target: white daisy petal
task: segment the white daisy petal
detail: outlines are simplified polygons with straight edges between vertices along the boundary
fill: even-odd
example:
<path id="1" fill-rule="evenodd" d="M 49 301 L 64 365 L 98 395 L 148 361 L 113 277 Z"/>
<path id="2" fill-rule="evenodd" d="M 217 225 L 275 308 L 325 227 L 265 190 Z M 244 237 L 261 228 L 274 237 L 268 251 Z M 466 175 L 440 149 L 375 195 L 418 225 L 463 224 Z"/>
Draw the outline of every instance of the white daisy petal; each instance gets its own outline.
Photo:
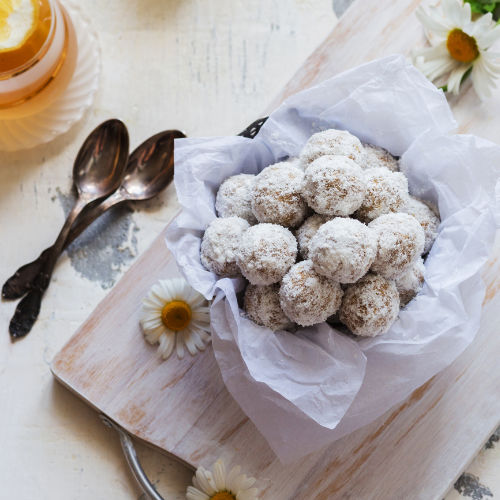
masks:
<path id="1" fill-rule="evenodd" d="M 238 465 L 234 467 L 227 473 L 225 465 L 223 461 L 219 459 L 212 466 L 212 471 L 209 471 L 200 466 L 193 477 L 193 486 L 188 487 L 188 492 L 191 496 L 186 496 L 187 500 L 207 500 L 200 494 L 205 494 L 210 498 L 216 493 L 228 492 L 238 500 L 257 500 L 258 496 L 258 490 L 253 486 L 256 480 L 241 473 L 241 469 Z"/>
<path id="2" fill-rule="evenodd" d="M 154 345 L 160 341 L 160 337 L 165 334 L 165 328 L 161 326 L 154 329 L 150 329 L 144 334 L 146 339 L 149 343 Z"/>
<path id="3" fill-rule="evenodd" d="M 416 15 L 419 20 L 427 31 L 442 36 L 440 37 L 446 36 L 446 34 L 452 27 L 451 25 L 442 19 L 440 19 L 432 14 L 432 10 L 427 10 L 420 6 L 416 11 Z"/>
<path id="4" fill-rule="evenodd" d="M 174 348 L 176 334 L 165 334 L 160 337 L 160 344 L 158 349 L 163 359 L 168 359 L 172 353 Z"/>
<path id="5" fill-rule="evenodd" d="M 154 330 L 160 327 L 165 328 L 162 321 L 161 320 L 158 316 L 151 316 L 140 320 L 140 323 L 144 331 L 147 332 L 153 330 Z"/>
<path id="6" fill-rule="evenodd" d="M 185 354 L 184 343 L 183 339 L 181 335 L 177 335 L 176 338 L 176 352 L 177 356 L 179 359 L 183 359 Z"/>
<path id="7" fill-rule="evenodd" d="M 444 57 L 442 58 L 438 58 L 421 63 L 417 66 L 424 74 L 429 80 L 433 81 L 448 73 L 460 65 L 461 64 L 448 57 Z"/>
<path id="8" fill-rule="evenodd" d="M 226 473 L 224 463 L 219 458 L 213 467 L 213 475 L 215 482 L 216 489 L 219 491 L 226 489 L 226 483 L 225 481 L 226 477 Z"/>
<path id="9" fill-rule="evenodd" d="M 462 4 L 459 9 L 461 16 L 461 26 L 463 26 L 471 21 L 472 14 L 471 10 L 471 6 L 469 3 L 460 1 L 457 3 Z"/>
<path id="10" fill-rule="evenodd" d="M 256 479 L 252 477 L 247 477 L 246 475 L 242 475 L 239 477 L 238 486 L 238 490 L 245 490 L 249 489 L 253 486 L 256 481 Z"/>
<path id="11" fill-rule="evenodd" d="M 194 314 L 192 320 L 192 327 L 198 329 L 205 330 L 203 331 L 209 332 L 210 330 L 210 317 L 211 316 L 202 314 L 204 315 Z"/>
<path id="12" fill-rule="evenodd" d="M 186 494 L 186 500 L 209 500 L 210 498 L 207 494 L 192 486 L 188 486 Z"/>
<path id="13" fill-rule="evenodd" d="M 213 479 L 212 472 L 208 471 L 201 466 L 195 473 L 195 478 L 193 478 L 193 485 L 205 493 L 209 495 L 213 495 L 217 491 L 215 487 L 215 483 Z"/>
<path id="14" fill-rule="evenodd" d="M 497 74 L 497 72 L 500 67 L 500 53 L 492 50 L 484 51 L 480 56 L 483 61 L 483 64 L 487 65 L 489 70 L 493 73 Z"/>
<path id="15" fill-rule="evenodd" d="M 140 322 L 146 341 L 152 344 L 159 343 L 159 354 L 166 360 L 175 351 L 179 358 L 183 358 L 186 348 L 192 356 L 205 349 L 206 345 L 210 340 L 210 336 L 205 333 L 210 331 L 210 311 L 205 298 L 195 290 L 181 277 L 169 280 L 162 280 L 153 285 L 148 295 L 144 298 Z M 179 312 L 183 308 L 182 313 L 186 318 L 185 328 L 179 332 L 174 331 L 181 325 L 169 323 L 169 318 L 162 315 L 166 305 L 178 300 L 185 304 L 173 305 L 174 308 L 179 307 Z M 186 314 L 186 308 L 190 309 L 191 315 Z"/>
<path id="16" fill-rule="evenodd" d="M 245 491 L 241 491 L 237 492 L 237 500 L 257 500 L 258 498 L 258 492 L 257 488 L 252 488 L 250 489 Z"/>
<path id="17" fill-rule="evenodd" d="M 197 348 L 194 341 L 193 340 L 191 332 L 187 330 L 186 330 L 182 332 L 183 341 L 189 353 L 193 356 L 198 352 Z"/>
<path id="18" fill-rule="evenodd" d="M 460 88 L 460 84 L 465 73 L 470 69 L 471 65 L 463 65 L 458 67 L 451 72 L 447 83 L 447 87 L 448 91 L 454 94 L 458 94 Z"/>
<path id="19" fill-rule="evenodd" d="M 478 61 L 474 66 L 471 74 L 471 78 L 474 88 L 480 99 L 485 99 L 491 96 L 491 89 L 494 85 L 494 81 L 488 74 L 484 69 L 481 61 Z"/>
<path id="20" fill-rule="evenodd" d="M 151 299 L 158 301 L 161 305 L 172 300 L 172 298 L 169 292 L 163 285 L 157 284 L 152 288 L 151 293 L 150 295 Z"/>
<path id="21" fill-rule="evenodd" d="M 478 43 L 479 44 L 481 38 L 484 33 L 493 28 L 497 24 L 492 21 L 492 17 L 491 13 L 487 13 L 476 20 L 476 21 L 469 23 L 469 27 L 465 31 L 472 36 L 475 37 Z"/>
<path id="22" fill-rule="evenodd" d="M 226 486 L 229 490 L 233 491 L 237 491 L 239 489 L 238 478 L 240 474 L 241 470 L 241 466 L 234 466 L 230 471 L 227 476 L 226 481 Z"/>
<path id="23" fill-rule="evenodd" d="M 207 344 L 203 339 L 200 334 L 200 331 L 196 330 L 192 330 L 191 335 L 192 339 L 196 347 L 199 351 L 204 351 L 206 347 Z"/>
<path id="24" fill-rule="evenodd" d="M 466 23 L 470 21 L 471 13 L 469 5 L 468 12 L 464 5 L 463 9 L 460 2 L 456 0 L 443 0 L 442 3 L 443 13 L 445 18 L 448 19 L 451 24 L 457 27 L 461 27 Z"/>
<path id="25" fill-rule="evenodd" d="M 480 50 L 485 50 L 492 46 L 496 41 L 500 39 L 500 25 L 496 25 L 494 28 L 482 33 L 477 33 L 476 37 Z"/>

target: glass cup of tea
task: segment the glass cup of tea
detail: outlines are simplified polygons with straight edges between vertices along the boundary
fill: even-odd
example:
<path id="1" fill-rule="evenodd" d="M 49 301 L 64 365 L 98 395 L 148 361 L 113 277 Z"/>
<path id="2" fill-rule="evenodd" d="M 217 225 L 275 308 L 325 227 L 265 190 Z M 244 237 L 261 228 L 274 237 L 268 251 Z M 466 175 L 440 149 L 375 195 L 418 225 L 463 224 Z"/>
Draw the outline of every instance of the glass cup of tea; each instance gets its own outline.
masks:
<path id="1" fill-rule="evenodd" d="M 70 18 L 58 0 L 0 0 L 0 118 L 15 118 L 32 114 L 50 105 L 71 78 L 76 63 L 75 38 Z"/>

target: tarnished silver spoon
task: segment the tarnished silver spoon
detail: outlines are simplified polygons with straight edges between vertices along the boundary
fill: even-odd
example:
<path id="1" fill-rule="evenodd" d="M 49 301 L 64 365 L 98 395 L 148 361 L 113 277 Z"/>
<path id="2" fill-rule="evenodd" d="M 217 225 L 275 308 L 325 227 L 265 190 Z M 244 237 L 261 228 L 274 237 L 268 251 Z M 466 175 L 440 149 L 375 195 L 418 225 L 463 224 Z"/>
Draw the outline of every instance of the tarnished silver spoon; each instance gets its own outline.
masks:
<path id="1" fill-rule="evenodd" d="M 125 201 L 140 201 L 149 199 L 160 193 L 169 183 L 173 177 L 174 167 L 174 139 L 185 137 L 183 133 L 177 130 L 169 130 L 155 135 L 144 142 L 132 153 L 126 165 L 125 174 L 119 189 L 103 201 L 88 208 L 76 221 L 69 233 L 64 245 L 64 249 L 96 219 L 113 206 Z M 49 247 L 34 261 L 20 268 L 17 273 L 8 280 L 4 286 L 3 293 L 7 291 L 10 295 L 9 299 L 14 294 L 22 296 L 31 289 L 51 250 Z"/>
<path id="2" fill-rule="evenodd" d="M 100 203 L 89 208 L 76 222 L 72 228 L 65 244 L 65 248 L 76 238 L 95 220 L 112 207 L 125 201 L 143 201 L 153 198 L 166 188 L 172 179 L 174 172 L 174 139 L 187 137 L 180 130 L 167 130 L 152 136 L 136 148 L 131 154 L 127 163 L 123 180 L 118 190 Z"/>
<path id="3" fill-rule="evenodd" d="M 113 119 L 105 122 L 100 125 L 90 134 L 81 148 L 74 163 L 73 172 L 73 180 L 78 196 L 76 203 L 67 218 L 55 242 L 48 250 L 46 256 L 29 292 L 19 303 L 9 326 L 9 332 L 13 338 L 18 338 L 26 335 L 31 329 L 38 316 L 43 295 L 49 284 L 57 260 L 63 249 L 71 228 L 76 219 L 85 208 L 116 191 L 123 179 L 129 148 L 129 140 L 127 128 L 120 120 Z"/>
<path id="4" fill-rule="evenodd" d="M 89 208 L 80 216 L 72 227 L 64 245 L 64 249 L 75 239 L 96 219 L 113 206 L 124 201 L 140 201 L 149 199 L 160 193 L 168 184 L 172 178 L 174 169 L 174 139 L 186 137 L 183 133 L 177 130 L 168 130 L 155 135 L 140 145 L 130 156 L 125 171 L 124 178 L 120 187 L 115 193 L 100 203 Z M 33 283 L 50 251 L 49 247 L 34 261 L 20 268 L 4 285 L 2 291 L 3 299 L 14 299 L 24 296 L 31 288 Z"/>

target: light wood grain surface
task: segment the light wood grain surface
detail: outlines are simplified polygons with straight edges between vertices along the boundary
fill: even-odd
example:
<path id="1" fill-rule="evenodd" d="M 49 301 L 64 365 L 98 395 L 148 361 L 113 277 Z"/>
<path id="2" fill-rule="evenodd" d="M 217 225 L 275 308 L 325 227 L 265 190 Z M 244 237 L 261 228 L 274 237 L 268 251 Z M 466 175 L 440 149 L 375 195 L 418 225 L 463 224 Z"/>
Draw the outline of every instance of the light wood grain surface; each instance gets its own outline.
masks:
<path id="1" fill-rule="evenodd" d="M 309 457 L 295 467 L 283 467 L 275 459 L 264 441 L 222 387 L 211 350 L 196 358 L 162 364 L 152 355 L 154 351 L 142 341 L 138 325 L 139 299 L 157 278 L 175 273 L 171 258 L 159 238 L 84 325 L 55 361 L 53 370 L 61 380 L 138 437 L 170 452 L 189 463 L 207 465 L 219 455 L 242 464 L 246 471 L 259 477 L 263 498 L 275 499 L 384 498 L 441 498 L 499 423 L 500 401 L 489 397 L 500 389 L 500 373 L 496 366 L 500 345 L 495 322 L 500 300 L 497 261 L 494 256 L 485 272 L 488 289 L 480 334 L 472 346 L 449 368 L 429 381 L 404 402 L 370 425 L 337 442 L 326 451 Z M 275 102 L 298 90 L 371 58 L 394 52 L 406 53 L 422 40 L 421 29 L 413 15 L 417 1 L 404 0 L 385 10 L 382 4 L 359 0 L 356 11 L 350 9 L 335 31 L 295 76 Z M 495 105 L 481 106 L 471 91 L 452 104 L 462 130 L 492 137 L 493 133 L 488 117 Z"/>

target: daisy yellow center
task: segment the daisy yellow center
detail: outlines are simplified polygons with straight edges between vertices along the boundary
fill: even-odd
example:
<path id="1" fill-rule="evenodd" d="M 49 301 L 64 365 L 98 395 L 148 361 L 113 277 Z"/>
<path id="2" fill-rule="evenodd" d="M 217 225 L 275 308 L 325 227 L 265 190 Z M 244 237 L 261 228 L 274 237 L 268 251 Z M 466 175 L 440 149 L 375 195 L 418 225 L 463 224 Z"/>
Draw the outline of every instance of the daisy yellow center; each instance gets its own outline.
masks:
<path id="1" fill-rule="evenodd" d="M 463 63 L 470 63 L 476 59 L 479 55 L 479 50 L 475 39 L 458 28 L 455 28 L 449 32 L 446 45 L 449 53 L 452 58 Z"/>
<path id="2" fill-rule="evenodd" d="M 188 326 L 192 317 L 192 312 L 190 306 L 186 302 L 177 300 L 166 303 L 161 312 L 162 323 L 169 329 L 176 331 L 182 330 Z"/>
<path id="3" fill-rule="evenodd" d="M 210 497 L 210 500 L 236 500 L 236 496 L 231 493 L 226 491 L 222 491 L 216 493 Z"/>

